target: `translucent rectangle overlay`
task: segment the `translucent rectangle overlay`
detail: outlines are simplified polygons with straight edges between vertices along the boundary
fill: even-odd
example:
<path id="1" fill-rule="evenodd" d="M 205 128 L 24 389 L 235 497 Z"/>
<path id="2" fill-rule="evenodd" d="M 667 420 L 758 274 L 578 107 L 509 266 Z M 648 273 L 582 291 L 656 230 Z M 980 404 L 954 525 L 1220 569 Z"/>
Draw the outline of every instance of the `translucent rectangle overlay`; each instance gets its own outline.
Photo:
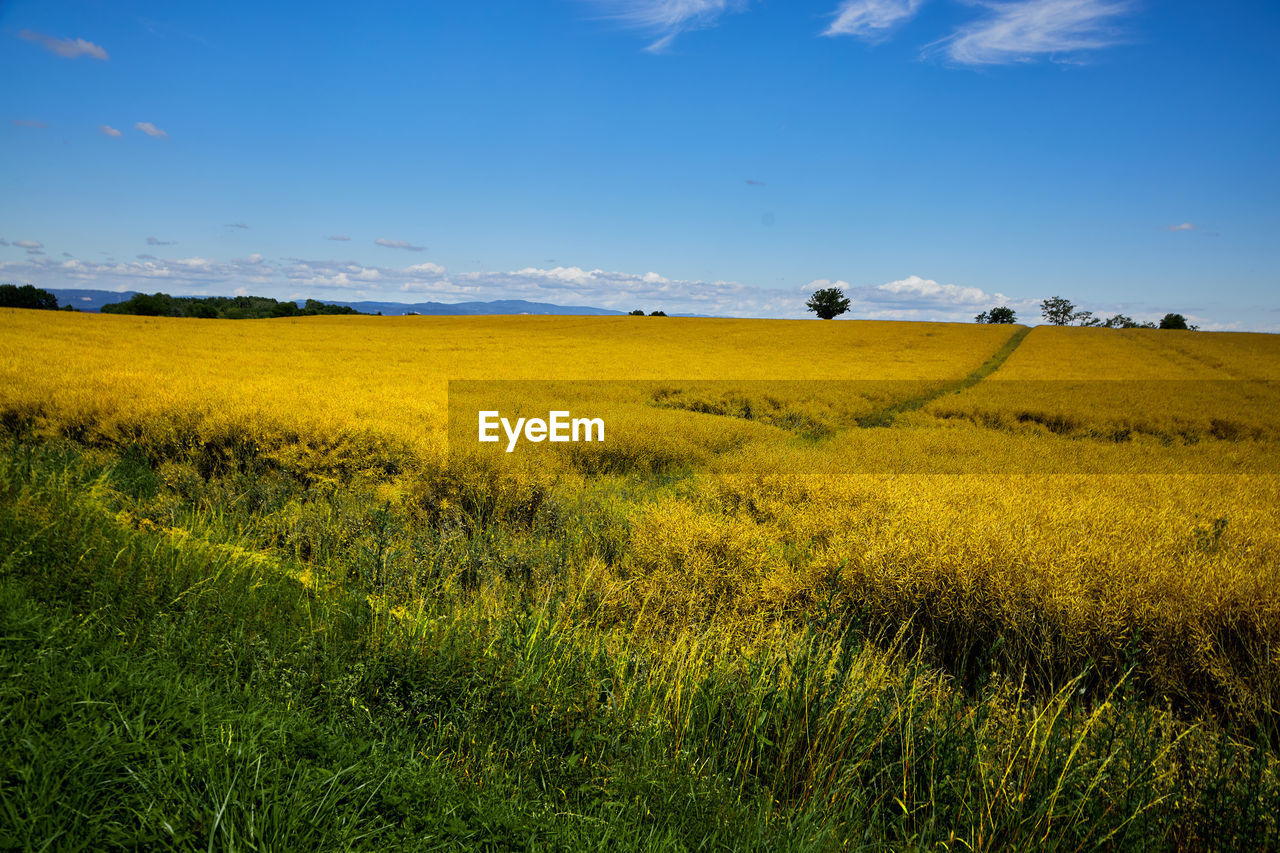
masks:
<path id="1" fill-rule="evenodd" d="M 745 472 L 921 474 L 1028 473 L 1167 474 L 1280 473 L 1280 382 L 1270 380 L 986 381 L 973 383 L 951 380 L 696 380 L 456 380 L 449 382 L 448 443 L 451 460 L 488 458 L 496 464 L 524 462 L 572 468 L 587 473 L 655 472 L 699 468 Z"/>

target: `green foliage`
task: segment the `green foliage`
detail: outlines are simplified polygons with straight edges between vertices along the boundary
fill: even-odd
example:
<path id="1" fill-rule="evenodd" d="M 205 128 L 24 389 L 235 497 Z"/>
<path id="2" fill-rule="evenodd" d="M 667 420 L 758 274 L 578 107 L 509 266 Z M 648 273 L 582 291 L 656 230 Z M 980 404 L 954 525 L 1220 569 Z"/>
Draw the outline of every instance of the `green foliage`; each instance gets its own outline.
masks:
<path id="1" fill-rule="evenodd" d="M 815 291 L 806 303 L 806 308 L 817 315 L 820 319 L 828 320 L 845 313 L 849 310 L 850 302 L 841 289 L 836 287 L 830 287 Z"/>
<path id="2" fill-rule="evenodd" d="M 0 308 L 14 308 L 44 310 L 59 310 L 58 301 L 54 295 L 45 290 L 37 288 L 29 284 L 19 286 L 12 284 L 0 284 Z"/>
<path id="3" fill-rule="evenodd" d="M 636 309 L 629 312 L 629 316 L 645 316 L 645 312 L 641 309 Z"/>
<path id="4" fill-rule="evenodd" d="M 975 322 L 979 323 L 996 324 L 1012 324 L 1016 322 L 1016 314 L 1013 309 L 1006 306 L 999 306 L 983 312 L 979 314 L 975 317 Z"/>
<path id="5" fill-rule="evenodd" d="M 667 317 L 667 315 L 664 311 L 658 310 L 654 310 L 656 311 L 651 312 L 649 316 Z"/>
<path id="6" fill-rule="evenodd" d="M 1068 325 L 1076 318 L 1075 305 L 1069 300 L 1062 297 L 1054 296 L 1041 301 L 1040 305 L 1043 317 L 1048 324 L 1055 325 Z"/>
<path id="7" fill-rule="evenodd" d="M 148 316 L 187 317 L 207 319 L 254 319 L 324 315 L 348 315 L 361 313 L 350 307 L 328 304 L 309 298 L 301 309 L 292 301 L 281 302 L 268 297 L 245 296 L 225 297 L 176 297 L 161 293 L 149 294 L 136 294 L 127 301 L 105 305 L 100 309 L 102 313 Z"/>
<path id="8" fill-rule="evenodd" d="M 1137 674 L 1103 684 L 1090 672 L 1038 697 L 995 675 L 962 683 L 936 665 L 933 646 L 868 632 L 860 615 L 833 597 L 794 627 L 752 648 L 705 631 L 662 646 L 616 622 L 573 566 L 628 561 L 627 506 L 648 506 L 659 486 L 632 478 L 600 479 L 569 496 L 548 482 L 495 484 L 492 470 L 426 472 L 437 484 L 426 495 L 395 503 L 362 478 L 326 485 L 289 470 L 201 472 L 179 459 L 13 441 L 0 456 L 0 740 L 1 846 L 58 849 L 813 849 L 1276 849 L 1280 762 L 1266 739 L 1205 721 L 1189 726 L 1141 694 Z M 710 535 L 689 539 L 679 529 L 633 565 L 639 571 L 698 569 L 712 582 L 749 564 L 756 547 L 747 527 L 707 508 L 685 520 Z M 1214 549 L 1228 533 L 1225 518 L 1195 530 L 1195 546 Z M 416 601 L 414 612 L 395 614 L 395 601 Z"/>
<path id="9" fill-rule="evenodd" d="M 1159 329 L 1180 330 L 1196 330 L 1195 326 L 1189 326 L 1184 316 L 1176 313 L 1168 313 L 1163 316 L 1159 322 Z"/>

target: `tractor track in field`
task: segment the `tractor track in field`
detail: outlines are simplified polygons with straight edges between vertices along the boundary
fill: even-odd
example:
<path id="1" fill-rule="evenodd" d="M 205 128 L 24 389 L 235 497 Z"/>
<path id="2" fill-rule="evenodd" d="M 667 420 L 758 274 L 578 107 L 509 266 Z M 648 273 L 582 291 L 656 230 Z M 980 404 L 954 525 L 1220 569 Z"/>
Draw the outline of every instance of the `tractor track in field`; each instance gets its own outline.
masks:
<path id="1" fill-rule="evenodd" d="M 997 370 L 1018 347 L 1031 331 L 1033 327 L 1023 327 L 1015 332 L 1002 346 L 977 368 L 956 382 L 947 384 L 928 393 L 902 401 L 858 418 L 856 422 L 860 428 L 890 427 L 897 415 L 918 410 L 930 402 L 947 394 L 958 393 L 975 385 Z"/>

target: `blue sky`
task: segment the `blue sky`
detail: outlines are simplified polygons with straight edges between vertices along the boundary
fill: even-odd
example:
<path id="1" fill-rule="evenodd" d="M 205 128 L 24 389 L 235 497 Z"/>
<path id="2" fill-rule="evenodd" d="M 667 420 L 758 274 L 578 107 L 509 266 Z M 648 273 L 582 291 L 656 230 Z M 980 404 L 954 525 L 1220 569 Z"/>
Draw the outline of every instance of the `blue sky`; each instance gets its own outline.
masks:
<path id="1" fill-rule="evenodd" d="M 1103 314 L 1121 311 L 1143 319 L 1178 310 L 1208 327 L 1280 331 L 1280 6 L 1272 0 L 1221 3 L 1106 0 L 773 0 L 536 0 L 344 5 L 275 3 L 0 2 L 0 280 L 64 287 L 403 301 L 521 298 L 570 304 L 751 316 L 802 316 L 805 295 L 830 281 L 847 289 L 857 318 L 964 319 L 1003 302 L 1035 321 L 1037 300 L 1056 293 Z"/>

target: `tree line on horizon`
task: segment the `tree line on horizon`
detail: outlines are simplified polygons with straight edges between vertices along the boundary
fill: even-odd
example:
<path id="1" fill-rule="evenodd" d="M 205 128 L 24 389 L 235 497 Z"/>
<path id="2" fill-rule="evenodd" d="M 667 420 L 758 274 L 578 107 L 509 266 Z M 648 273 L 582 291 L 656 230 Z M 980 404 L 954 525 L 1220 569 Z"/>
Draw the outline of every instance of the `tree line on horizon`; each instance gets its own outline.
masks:
<path id="1" fill-rule="evenodd" d="M 145 316 L 183 317 L 209 319 L 258 319 L 326 315 L 354 315 L 363 313 L 349 306 L 329 304 L 308 298 L 302 306 L 293 301 L 279 301 L 268 297 L 248 296 L 177 297 L 158 292 L 151 294 L 137 294 L 126 300 L 101 306 L 100 313 Z M 36 310 L 77 310 L 70 305 L 60 306 L 55 295 L 44 289 L 30 285 L 0 284 L 0 308 L 16 308 Z"/>
<path id="2" fill-rule="evenodd" d="M 146 294 L 139 293 L 127 300 L 102 306 L 101 313 L 147 316 L 184 317 L 207 319 L 261 319 L 326 315 L 353 315 L 362 313 L 349 306 L 328 304 L 308 298 L 302 307 L 292 300 L 279 301 L 269 297 L 245 296 L 177 297 L 162 293 Z"/>
<path id="3" fill-rule="evenodd" d="M 1042 300 L 1040 304 L 1042 315 L 1047 324 L 1060 326 L 1071 325 L 1094 327 L 1127 329 L 1134 328 L 1167 329 L 1198 331 L 1198 326 L 1190 325 L 1182 314 L 1168 312 L 1158 323 L 1150 321 L 1140 322 L 1126 315 L 1117 314 L 1105 319 L 1095 316 L 1092 311 L 1076 309 L 1074 303 L 1063 297 L 1055 296 Z M 850 301 L 839 287 L 830 287 L 816 290 L 806 303 L 806 308 L 822 319 L 832 319 L 847 312 L 850 306 Z M 1008 306 L 997 306 L 976 315 L 975 322 L 989 324 L 1012 324 L 1017 321 L 1016 312 Z"/>
<path id="4" fill-rule="evenodd" d="M 0 308 L 17 308 L 33 310 L 59 310 L 72 311 L 76 310 L 71 305 L 60 306 L 55 295 L 46 290 L 28 284 L 19 286 L 11 283 L 0 284 Z"/>
<path id="5" fill-rule="evenodd" d="M 363 313 L 349 306 L 331 304 L 308 298 L 302 306 L 293 301 L 279 301 L 269 297 L 249 296 L 177 297 L 158 292 L 151 294 L 136 294 L 127 300 L 102 306 L 100 313 L 211 319 L 259 319 L 327 315 L 355 315 Z M 1055 296 L 1040 301 L 1042 316 L 1048 325 L 1128 329 L 1137 328 L 1199 331 L 1199 327 L 1188 323 L 1182 314 L 1169 312 L 1158 322 L 1140 322 L 1124 314 L 1117 314 L 1104 319 L 1087 310 L 1079 310 L 1069 299 Z M 48 291 L 31 285 L 0 284 L 0 308 L 17 308 L 41 310 L 77 310 L 69 305 L 59 306 L 56 296 Z M 850 301 L 838 287 L 815 290 L 805 307 L 822 319 L 832 319 L 849 311 Z M 997 306 L 976 315 L 975 322 L 982 324 L 1012 324 L 1017 321 L 1016 312 L 1008 306 Z M 630 316 L 645 316 L 645 311 L 638 309 L 630 312 Z M 656 310 L 648 316 L 667 316 L 664 311 Z"/>

